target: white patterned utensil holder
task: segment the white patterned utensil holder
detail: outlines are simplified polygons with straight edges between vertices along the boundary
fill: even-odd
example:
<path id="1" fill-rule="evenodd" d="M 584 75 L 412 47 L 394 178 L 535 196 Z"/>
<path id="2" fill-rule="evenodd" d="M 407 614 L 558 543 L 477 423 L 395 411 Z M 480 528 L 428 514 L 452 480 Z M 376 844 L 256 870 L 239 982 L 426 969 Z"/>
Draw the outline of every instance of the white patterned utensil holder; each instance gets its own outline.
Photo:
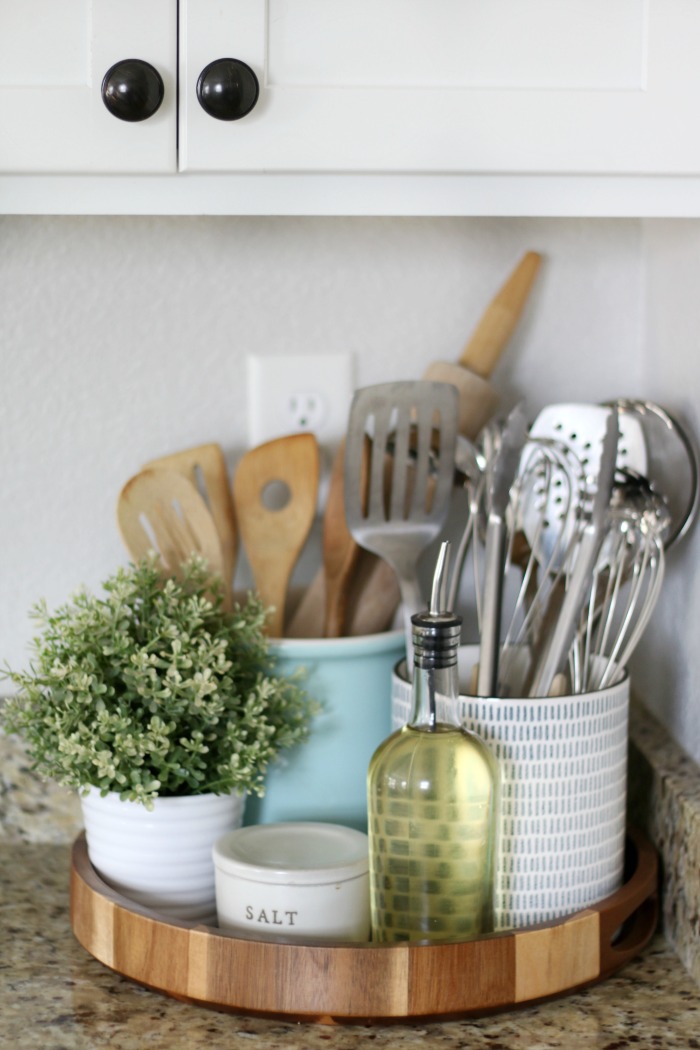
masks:
<path id="1" fill-rule="evenodd" d="M 625 835 L 629 693 L 629 680 L 626 673 L 619 683 L 594 693 L 537 699 L 497 699 L 474 697 L 461 692 L 458 703 L 460 720 L 465 727 L 479 734 L 497 756 L 500 772 L 500 835 L 494 900 L 497 931 L 549 921 L 585 908 L 615 892 L 622 885 Z M 394 671 L 392 683 L 392 724 L 397 729 L 410 719 L 411 692 L 403 661 Z M 460 682 L 469 682 L 479 651 L 477 646 L 465 646 L 460 649 Z"/>

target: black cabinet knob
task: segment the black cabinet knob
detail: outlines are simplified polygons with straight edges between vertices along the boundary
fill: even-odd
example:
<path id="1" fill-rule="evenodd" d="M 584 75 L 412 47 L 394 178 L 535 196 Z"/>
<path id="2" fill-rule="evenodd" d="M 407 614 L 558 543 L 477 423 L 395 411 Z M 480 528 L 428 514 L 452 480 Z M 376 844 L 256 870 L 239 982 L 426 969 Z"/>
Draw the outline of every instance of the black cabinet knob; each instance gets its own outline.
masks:
<path id="1" fill-rule="evenodd" d="M 232 121 L 246 116 L 254 107 L 258 101 L 259 91 L 258 79 L 252 69 L 244 62 L 231 58 L 221 58 L 210 63 L 201 72 L 196 86 L 197 97 L 203 109 L 211 116 L 219 120 Z"/>
<path id="2" fill-rule="evenodd" d="M 130 122 L 142 121 L 152 116 L 158 109 L 163 101 L 164 91 L 163 81 L 157 70 L 147 62 L 140 59 L 125 59 L 113 65 L 104 76 L 101 91 L 103 101 L 110 113 L 119 119 Z"/>

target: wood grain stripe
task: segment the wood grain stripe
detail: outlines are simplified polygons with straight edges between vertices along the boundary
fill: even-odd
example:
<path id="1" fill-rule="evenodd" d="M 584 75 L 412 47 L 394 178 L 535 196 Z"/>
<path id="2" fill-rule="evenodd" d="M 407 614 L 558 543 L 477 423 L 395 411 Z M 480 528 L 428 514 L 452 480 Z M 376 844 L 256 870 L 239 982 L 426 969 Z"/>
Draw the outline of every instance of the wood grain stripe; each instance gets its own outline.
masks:
<path id="1" fill-rule="evenodd" d="M 594 979 L 600 975 L 600 920 L 597 912 L 585 911 L 563 924 L 515 934 L 515 1003 L 552 995 Z"/>

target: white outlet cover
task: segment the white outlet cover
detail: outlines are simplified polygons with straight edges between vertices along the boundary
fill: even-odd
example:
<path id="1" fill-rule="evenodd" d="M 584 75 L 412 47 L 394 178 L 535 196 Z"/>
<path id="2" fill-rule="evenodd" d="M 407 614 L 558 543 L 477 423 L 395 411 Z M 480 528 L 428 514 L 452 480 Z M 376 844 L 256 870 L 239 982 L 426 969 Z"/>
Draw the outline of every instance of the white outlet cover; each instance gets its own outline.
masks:
<path id="1" fill-rule="evenodd" d="M 248 436 L 250 445 L 255 446 L 276 438 L 305 431 L 314 433 L 321 445 L 336 445 L 345 434 L 353 388 L 353 360 L 351 354 L 285 355 L 251 355 L 247 358 L 248 408 Z"/>

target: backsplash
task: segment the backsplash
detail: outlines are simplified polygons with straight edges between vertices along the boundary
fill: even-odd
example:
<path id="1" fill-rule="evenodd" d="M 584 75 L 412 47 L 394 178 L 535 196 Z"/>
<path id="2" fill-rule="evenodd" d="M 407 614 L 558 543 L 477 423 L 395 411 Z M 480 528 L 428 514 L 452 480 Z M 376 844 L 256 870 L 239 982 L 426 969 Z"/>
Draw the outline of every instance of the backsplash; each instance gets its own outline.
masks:
<path id="1" fill-rule="evenodd" d="M 695 221 L 520 219 L 1 217 L 0 222 L 0 344 L 2 351 L 0 462 L 4 501 L 0 525 L 0 549 L 12 553 L 1 566 L 0 662 L 25 663 L 31 630 L 26 611 L 42 595 L 53 607 L 83 582 L 92 588 L 126 558 L 115 523 L 115 500 L 122 485 L 147 459 L 210 440 L 221 442 L 232 470 L 247 444 L 246 361 L 248 354 L 350 353 L 357 385 L 420 376 L 431 360 L 455 360 L 489 300 L 524 250 L 538 249 L 545 260 L 521 323 L 493 377 L 505 408 L 524 395 L 530 413 L 551 401 L 598 400 L 622 394 L 654 398 L 685 416 L 698 433 L 698 417 L 689 392 L 698 389 L 700 360 L 694 349 L 699 322 L 700 224 Z M 700 535 L 694 533 L 670 559 L 664 593 L 636 667 L 654 713 L 700 762 L 700 710 L 692 692 L 698 669 L 692 630 L 700 610 Z"/>
<path id="2" fill-rule="evenodd" d="M 628 800 L 629 823 L 644 829 L 660 853 L 662 878 L 662 923 L 665 934 L 696 981 L 700 984 L 700 768 L 670 737 L 652 715 L 638 702 L 631 707 Z"/>

